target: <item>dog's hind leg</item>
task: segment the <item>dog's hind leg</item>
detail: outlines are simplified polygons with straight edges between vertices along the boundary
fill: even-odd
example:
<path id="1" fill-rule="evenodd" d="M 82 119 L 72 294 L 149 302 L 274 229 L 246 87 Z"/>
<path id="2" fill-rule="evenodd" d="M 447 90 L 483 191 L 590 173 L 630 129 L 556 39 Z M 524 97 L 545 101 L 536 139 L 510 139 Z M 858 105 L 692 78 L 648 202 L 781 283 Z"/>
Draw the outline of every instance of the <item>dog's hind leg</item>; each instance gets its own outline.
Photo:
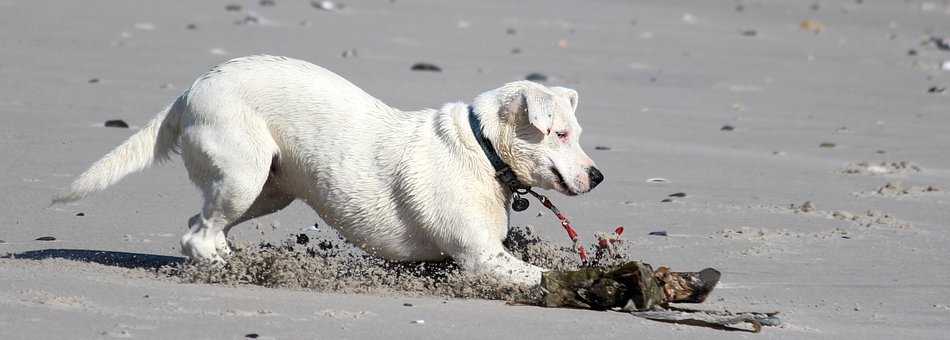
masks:
<path id="1" fill-rule="evenodd" d="M 258 119 L 233 119 L 229 121 L 198 121 L 182 131 L 182 157 L 191 179 L 202 192 L 204 203 L 200 213 L 189 219 L 189 231 L 181 238 L 182 252 L 193 259 L 221 262 L 230 251 L 227 243 L 226 230 L 244 220 L 246 216 L 263 214 L 265 210 L 275 211 L 273 200 L 260 198 L 270 173 L 271 160 L 277 152 L 277 148 L 264 122 Z M 257 208 L 254 212 L 252 208 L 259 200 L 270 209 Z M 285 207 L 292 199 L 282 198 L 281 202 Z"/>

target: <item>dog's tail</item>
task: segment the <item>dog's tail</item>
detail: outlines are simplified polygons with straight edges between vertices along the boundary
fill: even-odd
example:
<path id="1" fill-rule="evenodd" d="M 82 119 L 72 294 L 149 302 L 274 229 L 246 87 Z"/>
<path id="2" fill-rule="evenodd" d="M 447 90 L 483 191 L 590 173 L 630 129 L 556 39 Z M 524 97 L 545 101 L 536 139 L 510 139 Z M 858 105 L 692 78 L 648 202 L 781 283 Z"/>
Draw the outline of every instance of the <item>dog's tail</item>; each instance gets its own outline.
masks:
<path id="1" fill-rule="evenodd" d="M 92 193 L 103 190 L 117 182 L 127 175 L 147 168 L 155 161 L 162 162 L 168 159 L 171 152 L 177 151 L 180 132 L 180 119 L 187 93 L 179 97 L 175 102 L 168 106 L 131 137 L 97 161 L 71 184 L 68 190 L 57 195 L 52 199 L 52 204 L 63 203 L 79 200 Z"/>

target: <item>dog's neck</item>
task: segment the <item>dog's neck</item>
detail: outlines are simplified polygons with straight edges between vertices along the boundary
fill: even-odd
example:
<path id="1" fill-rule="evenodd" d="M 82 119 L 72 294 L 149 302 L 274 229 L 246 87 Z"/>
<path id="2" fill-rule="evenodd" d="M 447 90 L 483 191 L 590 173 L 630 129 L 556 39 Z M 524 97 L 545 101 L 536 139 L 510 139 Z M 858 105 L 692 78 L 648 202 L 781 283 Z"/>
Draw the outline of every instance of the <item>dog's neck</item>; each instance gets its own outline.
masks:
<path id="1" fill-rule="evenodd" d="M 437 129 L 441 131 L 437 135 L 446 136 L 444 142 L 450 142 L 443 144 L 451 150 L 451 154 L 457 155 L 460 159 L 454 160 L 458 166 L 471 174 L 478 185 L 490 187 L 490 196 L 478 199 L 489 199 L 493 201 L 492 205 L 508 208 L 513 192 L 495 178 L 495 172 L 490 162 L 486 156 L 473 132 L 469 118 L 469 108 L 467 104 L 457 102 L 447 104 L 437 111 L 435 124 Z M 478 117 L 483 126 L 483 136 L 490 141 L 493 130 L 487 125 L 492 124 L 491 117 Z M 474 114 L 479 114 L 477 109 Z"/>
<path id="2" fill-rule="evenodd" d="M 468 105 L 468 119 L 470 128 L 476 141 L 494 169 L 494 175 L 509 191 L 516 192 L 530 188 L 518 180 L 516 176 L 509 166 L 503 161 L 495 149 L 490 140 L 484 136 L 480 118 L 475 112 L 473 106 Z"/>

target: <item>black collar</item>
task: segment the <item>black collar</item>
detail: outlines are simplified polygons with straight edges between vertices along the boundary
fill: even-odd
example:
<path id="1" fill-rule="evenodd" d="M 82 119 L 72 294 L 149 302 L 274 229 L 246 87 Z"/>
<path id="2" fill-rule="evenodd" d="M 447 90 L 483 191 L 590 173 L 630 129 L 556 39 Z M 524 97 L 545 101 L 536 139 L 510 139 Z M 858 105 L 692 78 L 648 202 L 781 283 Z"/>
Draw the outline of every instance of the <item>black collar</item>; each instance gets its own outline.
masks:
<path id="1" fill-rule="evenodd" d="M 473 105 L 468 106 L 468 112 L 469 121 L 474 137 L 489 160 L 495 171 L 495 177 L 504 184 L 513 192 L 519 192 L 530 188 L 519 181 L 516 176 L 510 168 L 500 157 L 495 150 L 491 143 L 483 134 L 480 120 L 474 111 Z"/>

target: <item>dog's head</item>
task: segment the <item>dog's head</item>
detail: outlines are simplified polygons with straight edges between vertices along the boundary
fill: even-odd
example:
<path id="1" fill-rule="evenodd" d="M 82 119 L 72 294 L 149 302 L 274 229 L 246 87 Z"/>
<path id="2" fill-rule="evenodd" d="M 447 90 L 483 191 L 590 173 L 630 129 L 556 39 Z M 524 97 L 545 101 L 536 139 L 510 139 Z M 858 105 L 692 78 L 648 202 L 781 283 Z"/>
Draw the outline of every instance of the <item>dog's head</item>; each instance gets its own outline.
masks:
<path id="1" fill-rule="evenodd" d="M 483 130 L 501 157 L 511 168 L 520 181 L 526 185 L 555 190 L 567 195 L 575 195 L 588 192 L 599 184 L 604 178 L 591 159 L 580 146 L 579 141 L 582 131 L 575 114 L 578 103 L 578 93 L 574 90 L 562 87 L 548 87 L 529 81 L 517 81 L 484 93 L 475 98 L 473 107 L 483 122 Z"/>

